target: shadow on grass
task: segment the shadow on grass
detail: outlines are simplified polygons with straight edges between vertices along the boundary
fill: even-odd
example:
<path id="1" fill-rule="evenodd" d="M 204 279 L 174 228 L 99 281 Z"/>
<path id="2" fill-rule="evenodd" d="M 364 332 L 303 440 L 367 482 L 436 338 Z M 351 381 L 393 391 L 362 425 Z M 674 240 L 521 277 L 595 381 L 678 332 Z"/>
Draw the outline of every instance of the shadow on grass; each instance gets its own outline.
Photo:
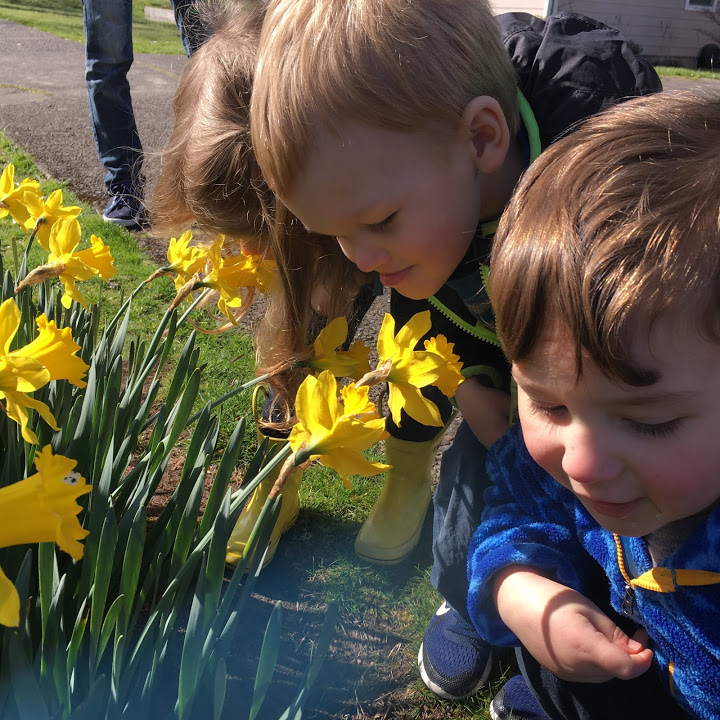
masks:
<path id="1" fill-rule="evenodd" d="M 321 628 L 327 602 L 333 598 L 339 603 L 340 614 L 334 637 L 317 685 L 311 694 L 303 718 L 351 718 L 377 715 L 371 708 L 379 701 L 385 705 L 380 716 L 385 716 L 395 702 L 418 677 L 413 660 L 419 641 L 408 633 L 407 612 L 401 601 L 409 584 L 420 579 L 424 584 L 431 561 L 431 512 L 427 515 L 419 546 L 406 561 L 394 566 L 374 566 L 360 560 L 354 554 L 353 543 L 360 524 L 326 516 L 321 512 L 303 510 L 297 525 L 284 535 L 273 560 L 260 576 L 252 599 L 246 610 L 244 628 L 252 629 L 252 637 L 246 634 L 228 659 L 228 704 L 234 717 L 246 717 L 251 699 L 255 666 L 262 642 L 264 629 L 275 602 L 281 600 L 283 607 L 283 630 L 281 651 L 270 691 L 260 714 L 261 718 L 277 718 L 292 701 Z"/>

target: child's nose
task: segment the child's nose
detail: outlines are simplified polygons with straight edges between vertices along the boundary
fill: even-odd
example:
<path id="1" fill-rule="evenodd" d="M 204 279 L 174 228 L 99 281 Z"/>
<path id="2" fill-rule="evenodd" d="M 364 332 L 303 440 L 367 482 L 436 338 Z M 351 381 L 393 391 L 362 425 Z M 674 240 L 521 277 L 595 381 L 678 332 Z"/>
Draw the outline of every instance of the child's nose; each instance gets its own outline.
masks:
<path id="1" fill-rule="evenodd" d="M 567 427 L 562 464 L 562 469 L 569 478 L 583 484 L 590 484 L 612 480 L 619 476 L 622 470 L 622 463 L 608 442 L 605 442 L 601 435 L 588 428 L 579 428 Z"/>
<path id="2" fill-rule="evenodd" d="M 370 272 L 376 270 L 381 267 L 389 261 L 389 254 L 382 248 L 372 244 L 359 242 L 354 242 L 344 237 L 337 237 L 341 249 L 345 256 L 350 260 L 363 272 Z"/>

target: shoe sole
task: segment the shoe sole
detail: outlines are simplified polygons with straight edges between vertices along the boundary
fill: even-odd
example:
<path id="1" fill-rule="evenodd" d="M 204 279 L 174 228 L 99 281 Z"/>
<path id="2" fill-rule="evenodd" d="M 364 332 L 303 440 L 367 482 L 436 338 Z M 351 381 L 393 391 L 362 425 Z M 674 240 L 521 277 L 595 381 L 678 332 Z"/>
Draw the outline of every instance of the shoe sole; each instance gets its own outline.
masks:
<path id="1" fill-rule="evenodd" d="M 491 671 L 493 659 L 492 652 L 490 655 L 481 677 L 477 684 L 469 692 L 459 695 L 453 695 L 445 691 L 430 679 L 424 667 L 423 656 L 423 644 L 421 643 L 418 654 L 418 665 L 420 672 L 421 678 L 426 686 L 435 694 L 445 699 L 452 700 L 459 700 L 474 694 L 482 688 L 486 683 Z"/>
<path id="2" fill-rule="evenodd" d="M 104 221 L 110 223 L 119 225 L 128 228 L 140 228 L 141 224 L 136 220 L 125 220 L 116 218 L 112 218 L 104 215 L 102 217 Z"/>

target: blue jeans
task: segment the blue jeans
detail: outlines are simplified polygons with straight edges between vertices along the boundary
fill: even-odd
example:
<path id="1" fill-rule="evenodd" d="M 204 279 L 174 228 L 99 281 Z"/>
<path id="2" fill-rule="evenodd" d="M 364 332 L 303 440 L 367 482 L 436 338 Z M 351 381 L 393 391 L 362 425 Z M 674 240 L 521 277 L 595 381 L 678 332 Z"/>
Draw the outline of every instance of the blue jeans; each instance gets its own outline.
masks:
<path id="1" fill-rule="evenodd" d="M 470 623 L 467 607 L 468 582 L 467 575 L 467 556 L 471 538 L 480 523 L 481 515 L 485 505 L 483 495 L 490 482 L 485 467 L 486 449 L 477 439 L 467 423 L 463 421 L 458 428 L 455 438 L 442 457 L 439 480 L 433 498 L 433 565 L 431 573 L 431 582 L 450 605 Z"/>
<path id="2" fill-rule="evenodd" d="M 110 194 L 131 193 L 141 197 L 144 180 L 142 173 L 143 151 L 135 121 L 127 75 L 133 62 L 132 27 L 132 0 L 83 0 L 83 19 L 85 38 L 85 74 L 91 119 L 98 158 L 106 170 L 104 181 Z M 197 48 L 202 36 L 195 16 L 189 16 L 194 11 L 191 0 L 174 0 L 173 5 L 186 54 Z"/>

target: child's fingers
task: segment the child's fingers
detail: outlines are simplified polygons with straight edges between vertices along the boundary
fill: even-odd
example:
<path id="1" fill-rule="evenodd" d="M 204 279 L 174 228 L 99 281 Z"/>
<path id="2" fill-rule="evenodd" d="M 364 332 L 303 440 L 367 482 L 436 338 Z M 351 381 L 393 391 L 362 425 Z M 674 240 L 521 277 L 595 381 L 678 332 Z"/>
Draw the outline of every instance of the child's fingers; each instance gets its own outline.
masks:
<path id="1" fill-rule="evenodd" d="M 637 677 L 647 671 L 652 661 L 653 653 L 647 646 L 649 637 L 644 630 L 639 630 L 631 637 L 627 636 L 619 627 L 614 626 L 612 634 L 608 638 L 611 642 L 610 647 L 605 647 L 603 643 L 598 647 L 604 656 L 601 666 L 615 677 L 626 680 Z"/>

